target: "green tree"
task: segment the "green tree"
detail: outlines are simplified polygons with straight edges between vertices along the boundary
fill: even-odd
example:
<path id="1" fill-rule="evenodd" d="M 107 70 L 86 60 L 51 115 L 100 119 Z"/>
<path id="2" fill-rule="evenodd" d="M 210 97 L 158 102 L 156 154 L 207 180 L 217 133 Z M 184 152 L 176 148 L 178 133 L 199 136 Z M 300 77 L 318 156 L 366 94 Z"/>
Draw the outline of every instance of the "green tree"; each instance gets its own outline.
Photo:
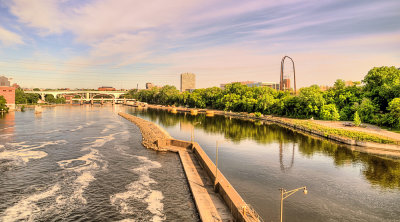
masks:
<path id="1" fill-rule="evenodd" d="M 386 120 L 389 126 L 393 127 L 398 128 L 400 129 L 400 98 L 394 98 L 389 104 L 388 110 L 389 112 L 387 115 L 387 120 Z"/>
<path id="2" fill-rule="evenodd" d="M 8 107 L 6 105 L 6 99 L 2 96 L 0 94 L 0 111 L 3 111 L 8 112 Z"/>
<path id="3" fill-rule="evenodd" d="M 27 103 L 27 97 L 23 90 L 19 88 L 17 88 L 15 92 L 15 103 L 18 104 L 23 104 Z"/>
<path id="4" fill-rule="evenodd" d="M 313 86 L 302 88 L 300 89 L 300 93 L 298 97 L 299 103 L 301 109 L 296 110 L 298 114 L 297 116 L 300 117 L 304 117 L 308 118 L 313 116 L 316 117 L 320 116 L 320 111 L 321 107 L 325 104 L 325 100 L 322 93 L 318 85 L 313 85 Z"/>
<path id="5" fill-rule="evenodd" d="M 370 70 L 363 80 L 365 84 L 364 90 L 367 97 L 371 99 L 373 103 L 377 105 L 381 111 L 386 112 L 389 102 L 395 98 L 400 97 L 400 70 L 393 66 L 389 67 L 384 66 L 382 67 L 376 67 Z"/>
<path id="6" fill-rule="evenodd" d="M 328 105 L 323 105 L 321 109 L 320 116 L 321 119 L 326 120 L 331 120 L 338 121 L 340 118 L 340 116 L 337 110 L 335 105 L 334 104 L 330 104 Z"/>
<path id="7" fill-rule="evenodd" d="M 357 110 L 354 115 L 354 122 L 355 126 L 360 126 L 361 124 L 361 120 L 359 116 Z"/>

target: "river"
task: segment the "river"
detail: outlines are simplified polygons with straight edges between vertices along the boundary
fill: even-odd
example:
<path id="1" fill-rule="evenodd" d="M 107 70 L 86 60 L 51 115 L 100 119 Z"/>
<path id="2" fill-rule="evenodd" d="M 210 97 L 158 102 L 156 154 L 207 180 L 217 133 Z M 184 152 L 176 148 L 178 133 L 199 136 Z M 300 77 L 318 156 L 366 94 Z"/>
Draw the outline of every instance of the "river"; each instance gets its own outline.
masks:
<path id="1" fill-rule="evenodd" d="M 46 107 L 41 114 L 35 114 L 33 110 L 22 112 L 11 112 L 0 117 L 0 221 L 195 221 L 199 220 L 191 194 L 178 155 L 173 153 L 159 153 L 142 147 L 140 130 L 134 124 L 116 115 L 120 106 L 68 106 Z"/>
<path id="2" fill-rule="evenodd" d="M 220 141 L 219 150 L 219 168 L 247 203 L 251 204 L 266 221 L 279 221 L 280 199 L 279 187 L 289 190 L 307 185 L 308 194 L 304 195 L 301 191 L 284 200 L 284 221 L 400 221 L 400 160 L 394 157 L 378 156 L 351 150 L 348 146 L 337 144 L 326 140 L 304 135 L 276 125 L 219 116 L 210 117 L 200 114 L 196 116 L 181 113 L 175 114 L 160 110 L 138 110 L 134 108 L 124 108 L 127 112 L 159 124 L 175 138 L 189 141 L 192 128 L 194 128 L 195 141 L 199 143 L 214 162 L 216 154 L 216 141 Z"/>

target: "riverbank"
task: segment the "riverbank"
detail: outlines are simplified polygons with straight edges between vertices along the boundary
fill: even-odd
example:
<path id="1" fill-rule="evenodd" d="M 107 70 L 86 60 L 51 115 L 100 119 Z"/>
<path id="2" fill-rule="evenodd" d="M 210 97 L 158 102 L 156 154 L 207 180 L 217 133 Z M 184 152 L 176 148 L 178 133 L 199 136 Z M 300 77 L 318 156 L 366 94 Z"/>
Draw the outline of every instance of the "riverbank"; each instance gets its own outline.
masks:
<path id="1" fill-rule="evenodd" d="M 257 215 L 255 211 L 248 207 L 248 206 L 233 187 L 218 169 L 217 172 L 215 165 L 198 144 L 174 139 L 164 130 L 156 124 L 125 113 L 119 113 L 119 115 L 136 124 L 140 129 L 142 133 L 144 146 L 159 151 L 170 151 L 178 153 L 182 164 L 200 216 L 202 221 L 258 221 L 262 220 Z"/>
<path id="2" fill-rule="evenodd" d="M 215 115 L 224 115 L 233 118 L 237 118 L 255 121 L 261 121 L 269 123 L 273 123 L 312 135 L 314 135 L 348 145 L 369 148 L 376 148 L 385 150 L 398 151 L 400 152 L 400 134 L 382 129 L 375 129 L 359 127 L 345 127 L 342 122 L 337 121 L 332 124 L 333 121 L 307 120 L 286 118 L 282 117 L 268 116 L 256 117 L 254 114 L 222 111 L 218 110 L 202 109 L 196 109 L 198 113 L 202 113 L 211 112 Z M 148 105 L 147 107 L 153 109 L 170 110 L 173 108 L 159 105 Z M 190 113 L 193 108 L 186 108 L 176 107 L 176 112 L 186 112 Z"/>

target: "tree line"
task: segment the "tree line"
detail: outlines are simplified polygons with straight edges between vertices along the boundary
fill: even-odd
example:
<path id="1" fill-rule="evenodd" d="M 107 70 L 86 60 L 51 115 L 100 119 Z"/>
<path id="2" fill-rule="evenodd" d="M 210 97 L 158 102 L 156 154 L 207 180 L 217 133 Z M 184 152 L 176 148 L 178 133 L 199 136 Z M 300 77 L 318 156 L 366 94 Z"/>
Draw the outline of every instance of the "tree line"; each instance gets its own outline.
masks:
<path id="1" fill-rule="evenodd" d="M 361 82 L 353 82 L 353 86 L 346 86 L 345 81 L 340 79 L 336 81 L 332 87 L 323 92 L 318 85 L 314 85 L 300 89 L 298 95 L 293 95 L 287 91 L 278 91 L 268 87 L 250 87 L 236 83 L 226 85 L 224 89 L 216 87 L 201 89 L 197 89 L 192 92 L 180 92 L 173 86 L 167 85 L 161 88 L 153 88 L 149 90 L 131 90 L 123 96 L 127 98 L 132 98 L 152 104 L 183 106 L 197 108 L 207 108 L 239 112 L 260 113 L 258 114 L 283 116 L 297 118 L 311 118 L 327 120 L 354 120 L 355 115 L 359 117 L 362 122 L 395 128 L 400 128 L 400 70 L 395 67 L 387 67 L 376 67 L 370 70 Z"/>

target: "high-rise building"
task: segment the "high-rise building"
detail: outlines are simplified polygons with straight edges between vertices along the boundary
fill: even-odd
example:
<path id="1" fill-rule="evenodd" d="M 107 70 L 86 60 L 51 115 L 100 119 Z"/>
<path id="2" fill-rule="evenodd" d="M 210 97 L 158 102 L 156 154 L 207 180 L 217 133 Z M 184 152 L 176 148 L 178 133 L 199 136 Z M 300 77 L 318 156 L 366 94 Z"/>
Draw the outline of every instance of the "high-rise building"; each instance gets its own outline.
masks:
<path id="1" fill-rule="evenodd" d="M 191 73 L 184 73 L 182 74 L 181 75 L 180 84 L 180 88 L 181 92 L 194 90 L 195 88 L 195 74 Z"/>
<path id="2" fill-rule="evenodd" d="M 150 89 L 154 87 L 154 84 L 152 83 L 146 83 L 146 89 Z"/>

